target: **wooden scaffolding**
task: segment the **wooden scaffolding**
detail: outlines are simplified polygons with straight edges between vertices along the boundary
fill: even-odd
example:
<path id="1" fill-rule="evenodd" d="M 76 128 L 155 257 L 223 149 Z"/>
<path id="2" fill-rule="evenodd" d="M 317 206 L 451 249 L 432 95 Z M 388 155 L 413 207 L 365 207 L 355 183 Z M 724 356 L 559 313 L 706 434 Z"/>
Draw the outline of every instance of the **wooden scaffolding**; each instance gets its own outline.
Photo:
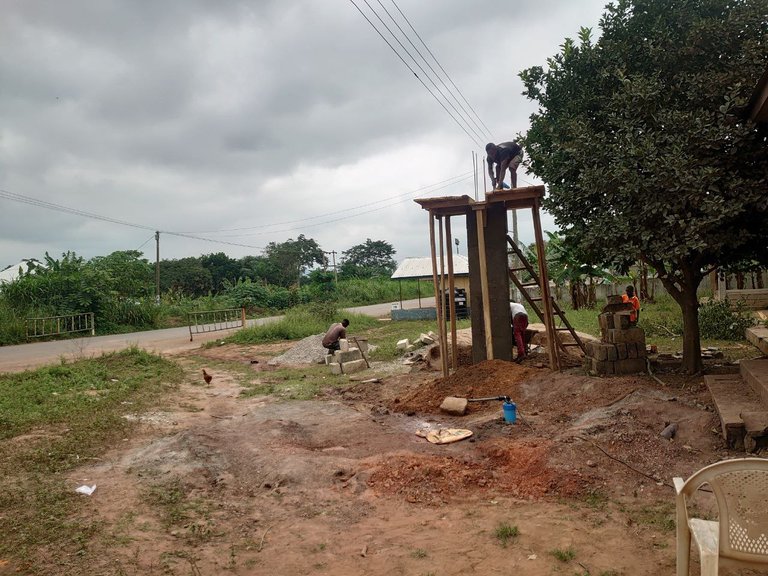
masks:
<path id="1" fill-rule="evenodd" d="M 461 196 L 415 199 L 429 214 L 429 227 L 433 277 L 443 376 L 449 376 L 449 357 L 453 371 L 457 369 L 458 353 L 455 310 L 451 226 L 451 217 L 463 216 L 466 221 L 470 282 L 470 304 L 472 320 L 473 364 L 486 359 L 512 360 L 513 341 L 509 307 L 510 279 L 519 269 L 510 269 L 507 246 L 507 214 L 509 210 L 530 209 L 532 213 L 538 264 L 538 274 L 534 276 L 540 294 L 534 298 L 541 305 L 532 307 L 541 317 L 547 336 L 547 346 L 551 370 L 560 370 L 560 342 L 555 325 L 553 303 L 550 292 L 540 217 L 540 203 L 545 191 L 542 185 L 486 193 L 485 201 L 476 201 L 465 195 Z M 527 290 L 523 290 L 524 296 L 531 303 Z M 558 307 L 558 313 L 564 321 L 564 315 Z M 449 352 L 448 330 L 451 334 Z"/>

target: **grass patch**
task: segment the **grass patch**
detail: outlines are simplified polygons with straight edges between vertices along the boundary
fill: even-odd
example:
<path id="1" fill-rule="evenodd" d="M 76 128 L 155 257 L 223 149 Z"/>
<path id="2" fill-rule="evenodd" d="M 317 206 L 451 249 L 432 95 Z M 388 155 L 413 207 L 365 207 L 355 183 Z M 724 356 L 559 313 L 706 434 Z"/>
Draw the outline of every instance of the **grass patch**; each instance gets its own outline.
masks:
<path id="1" fill-rule="evenodd" d="M 501 523 L 495 530 L 494 535 L 499 542 L 500 542 L 502 546 L 506 547 L 510 540 L 514 540 L 519 535 L 519 531 L 517 526 L 512 526 L 506 523 Z"/>
<path id="2" fill-rule="evenodd" d="M 563 549 L 557 548 L 550 551 L 549 554 L 559 561 L 565 563 L 569 562 L 575 558 L 576 553 L 572 546 L 567 547 L 569 548 Z"/>
<path id="3" fill-rule="evenodd" d="M 676 526 L 675 517 L 675 504 L 663 502 L 655 505 L 644 506 L 634 509 L 629 509 L 625 510 L 631 521 L 639 525 L 649 526 L 655 528 L 664 533 L 669 533 L 675 531 Z"/>
<path id="4" fill-rule="evenodd" d="M 327 305 L 310 304 L 296 307 L 287 311 L 282 319 L 268 324 L 246 328 L 239 331 L 225 339 L 225 341 L 240 344 L 252 344 L 265 343 L 286 340 L 297 340 L 309 336 L 326 332 L 331 324 L 345 318 L 350 319 L 350 327 L 347 333 L 359 335 L 360 331 L 379 324 L 378 320 L 370 316 L 355 313 L 339 311 L 333 306 Z"/>
<path id="5" fill-rule="evenodd" d="M 154 405 L 183 378 L 183 372 L 177 365 L 140 350 L 133 349 L 92 359 L 15 374 L 0 374 L 0 531 L 4 536 L 0 544 L 0 557 L 14 558 L 27 563 L 40 549 L 57 548 L 63 551 L 62 556 L 83 552 L 99 527 L 96 523 L 78 517 L 79 499 L 72 486 L 65 485 L 63 476 L 78 466 L 95 459 L 127 435 L 135 424 L 123 418 L 129 402 L 131 412 L 141 412 Z"/>
<path id="6" fill-rule="evenodd" d="M 241 394 L 246 397 L 269 395 L 292 400 L 306 400 L 314 398 L 321 392 L 322 388 L 334 385 L 347 384 L 348 378 L 344 376 L 332 376 L 327 365 L 318 365 L 304 368 L 280 368 L 276 370 L 261 373 L 258 382 L 243 382 L 245 389 Z"/>
<path id="7" fill-rule="evenodd" d="M 417 559 L 423 559 L 427 557 L 428 555 L 427 551 L 423 549 L 419 548 L 414 550 L 410 554 L 412 558 Z"/>

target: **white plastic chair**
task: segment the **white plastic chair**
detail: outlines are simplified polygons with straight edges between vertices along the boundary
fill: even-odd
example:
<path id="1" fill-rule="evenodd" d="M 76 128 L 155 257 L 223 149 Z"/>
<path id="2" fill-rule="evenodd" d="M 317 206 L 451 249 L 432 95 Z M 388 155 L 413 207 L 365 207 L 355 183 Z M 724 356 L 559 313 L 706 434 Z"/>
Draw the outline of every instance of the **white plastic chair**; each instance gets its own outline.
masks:
<path id="1" fill-rule="evenodd" d="M 698 471 L 685 481 L 680 478 L 673 479 L 676 492 L 677 546 L 677 576 L 689 576 L 691 534 L 698 547 L 702 576 L 717 576 L 719 566 L 764 569 L 768 568 L 768 460 L 760 458 L 745 458 L 724 461 L 710 465 Z M 717 504 L 719 521 L 710 521 L 688 516 L 687 501 L 703 484 L 708 484 L 713 491 Z"/>

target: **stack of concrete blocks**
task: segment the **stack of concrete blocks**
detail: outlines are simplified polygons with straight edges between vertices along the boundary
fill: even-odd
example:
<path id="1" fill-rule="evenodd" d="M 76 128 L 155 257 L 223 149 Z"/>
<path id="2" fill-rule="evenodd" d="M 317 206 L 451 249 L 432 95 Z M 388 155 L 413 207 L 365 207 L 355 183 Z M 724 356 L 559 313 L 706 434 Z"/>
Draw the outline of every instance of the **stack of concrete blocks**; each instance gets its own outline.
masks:
<path id="1" fill-rule="evenodd" d="M 631 326 L 629 321 L 632 304 L 623 303 L 621 296 L 609 296 L 607 304 L 598 318 L 601 330 L 601 342 L 594 341 L 586 343 L 586 352 L 585 361 L 587 369 L 598 375 L 623 374 L 629 374 L 642 372 L 646 371 L 646 346 L 644 330 L 635 326 Z"/>
<path id="2" fill-rule="evenodd" d="M 332 374 L 338 375 L 343 374 L 350 374 L 364 370 L 369 366 L 363 357 L 363 353 L 367 351 L 367 341 L 363 340 L 358 341 L 360 348 L 356 347 L 350 347 L 349 342 L 345 339 L 340 339 L 340 350 L 335 351 L 333 355 L 326 355 L 326 364 L 330 366 Z"/>

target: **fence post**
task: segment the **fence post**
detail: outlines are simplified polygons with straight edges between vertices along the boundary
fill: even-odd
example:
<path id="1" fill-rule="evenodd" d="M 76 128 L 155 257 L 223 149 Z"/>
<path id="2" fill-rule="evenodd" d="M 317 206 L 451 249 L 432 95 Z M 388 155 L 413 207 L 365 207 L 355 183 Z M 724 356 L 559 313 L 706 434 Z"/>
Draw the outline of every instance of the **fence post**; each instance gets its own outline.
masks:
<path id="1" fill-rule="evenodd" d="M 241 327 L 244 328 L 245 328 L 246 324 L 246 311 L 244 307 L 242 307 L 241 310 Z"/>

